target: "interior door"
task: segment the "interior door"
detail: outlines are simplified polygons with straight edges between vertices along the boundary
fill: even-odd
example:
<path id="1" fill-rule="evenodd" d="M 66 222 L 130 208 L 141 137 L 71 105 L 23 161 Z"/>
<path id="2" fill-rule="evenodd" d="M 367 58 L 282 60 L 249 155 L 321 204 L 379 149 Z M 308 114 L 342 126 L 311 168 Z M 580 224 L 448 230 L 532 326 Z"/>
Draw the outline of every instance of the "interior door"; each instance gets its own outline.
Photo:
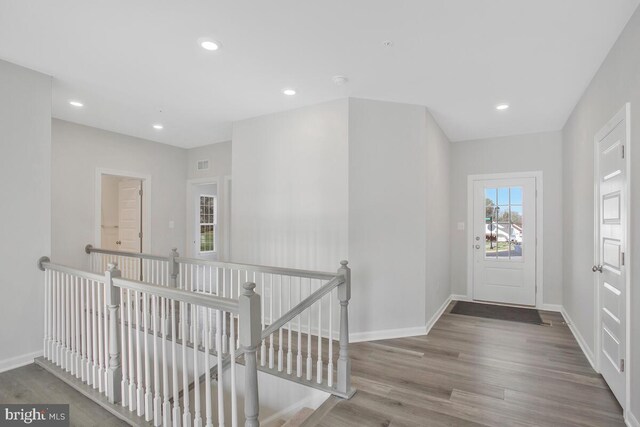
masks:
<path id="1" fill-rule="evenodd" d="M 536 178 L 526 178 L 479 180 L 473 181 L 474 200 L 473 205 L 473 299 L 485 301 L 521 305 L 535 306 L 536 302 Z"/>
<path id="2" fill-rule="evenodd" d="M 620 114 L 620 120 L 614 120 L 600 133 L 601 137 L 595 139 L 598 158 L 597 185 L 598 196 L 596 238 L 597 243 L 596 264 L 592 269 L 597 275 L 599 297 L 600 371 L 620 403 L 624 406 L 626 391 L 626 380 L 624 370 L 624 363 L 626 348 L 626 281 L 627 269 L 625 265 L 626 237 L 627 220 L 626 215 L 626 192 L 627 172 L 624 148 L 626 143 L 627 133 L 626 114 Z"/>
<path id="3" fill-rule="evenodd" d="M 142 252 L 142 232 L 141 228 L 142 216 L 142 208 L 141 197 L 142 184 L 141 180 L 127 179 L 119 182 L 118 187 L 119 224 L 118 229 L 118 250 L 130 252 Z"/>

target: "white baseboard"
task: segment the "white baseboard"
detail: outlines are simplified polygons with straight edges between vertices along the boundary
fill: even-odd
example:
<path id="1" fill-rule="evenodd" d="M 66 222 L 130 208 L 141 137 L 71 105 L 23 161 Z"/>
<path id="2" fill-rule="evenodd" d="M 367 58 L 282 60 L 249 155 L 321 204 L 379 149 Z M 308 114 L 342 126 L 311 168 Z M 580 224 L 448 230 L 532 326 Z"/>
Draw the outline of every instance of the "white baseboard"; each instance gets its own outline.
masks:
<path id="1" fill-rule="evenodd" d="M 13 357 L 0 361 L 0 372 L 4 372 L 10 370 L 33 363 L 35 358 L 39 357 L 43 355 L 43 351 L 40 350 L 35 352 Z"/>
<path id="2" fill-rule="evenodd" d="M 625 411 L 625 422 L 628 427 L 640 427 L 640 423 L 636 417 L 629 411 Z"/>
<path id="3" fill-rule="evenodd" d="M 454 295 L 450 295 L 438 309 L 427 323 L 425 329 L 425 334 L 428 334 L 432 328 L 439 319 L 443 314 L 448 306 L 451 302 Z"/>
<path id="4" fill-rule="evenodd" d="M 545 311 L 559 312 L 561 313 L 563 309 L 563 306 L 559 304 L 549 304 L 545 303 L 535 308 Z"/>
<path id="5" fill-rule="evenodd" d="M 587 344 L 584 338 L 579 331 L 575 326 L 573 321 L 566 311 L 564 307 L 562 307 L 561 312 L 567 324 L 586 357 L 594 370 L 597 372 L 595 361 L 595 356 Z"/>
<path id="6" fill-rule="evenodd" d="M 452 294 L 451 296 L 451 300 L 454 301 L 472 301 L 472 298 L 466 295 L 458 294 Z"/>

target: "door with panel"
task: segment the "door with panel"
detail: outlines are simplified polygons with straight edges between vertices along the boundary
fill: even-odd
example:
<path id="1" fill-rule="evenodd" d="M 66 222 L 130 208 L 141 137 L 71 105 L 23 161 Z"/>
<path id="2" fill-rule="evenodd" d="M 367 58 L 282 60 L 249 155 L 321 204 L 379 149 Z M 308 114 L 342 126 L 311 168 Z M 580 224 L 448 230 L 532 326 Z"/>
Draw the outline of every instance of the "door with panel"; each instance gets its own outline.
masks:
<path id="1" fill-rule="evenodd" d="M 596 215 L 596 263 L 592 269 L 597 275 L 599 323 L 598 327 L 599 341 L 599 365 L 601 373 L 620 403 L 624 406 L 626 391 L 625 359 L 627 344 L 626 339 L 627 293 L 626 281 L 628 273 L 625 258 L 627 242 L 627 170 L 625 148 L 627 141 L 627 118 L 624 109 L 596 136 L 597 174 L 596 190 L 597 194 Z"/>
<path id="2" fill-rule="evenodd" d="M 118 250 L 129 252 L 142 252 L 142 181 L 134 179 L 123 179 L 118 184 L 118 231 L 119 237 L 117 242 Z"/>
<path id="3" fill-rule="evenodd" d="M 473 207 L 473 300 L 532 306 L 536 305 L 536 177 L 531 177 L 478 180 L 473 181 L 473 192 L 474 196 Z"/>

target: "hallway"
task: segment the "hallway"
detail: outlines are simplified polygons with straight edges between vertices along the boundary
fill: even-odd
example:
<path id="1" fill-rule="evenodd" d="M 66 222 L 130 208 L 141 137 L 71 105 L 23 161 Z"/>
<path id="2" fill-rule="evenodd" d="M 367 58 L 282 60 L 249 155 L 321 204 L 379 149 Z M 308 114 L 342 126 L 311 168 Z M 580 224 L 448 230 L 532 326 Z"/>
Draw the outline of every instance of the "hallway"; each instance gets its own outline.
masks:
<path id="1" fill-rule="evenodd" d="M 552 326 L 543 326 L 451 314 L 452 303 L 427 336 L 351 344 L 353 382 L 358 391 L 350 401 L 328 401 L 322 409 L 327 412 L 317 423 L 310 420 L 305 424 L 332 427 L 360 425 L 379 426 L 624 426 L 621 409 L 600 375 L 594 372 L 559 313 L 541 312 L 542 320 Z"/>

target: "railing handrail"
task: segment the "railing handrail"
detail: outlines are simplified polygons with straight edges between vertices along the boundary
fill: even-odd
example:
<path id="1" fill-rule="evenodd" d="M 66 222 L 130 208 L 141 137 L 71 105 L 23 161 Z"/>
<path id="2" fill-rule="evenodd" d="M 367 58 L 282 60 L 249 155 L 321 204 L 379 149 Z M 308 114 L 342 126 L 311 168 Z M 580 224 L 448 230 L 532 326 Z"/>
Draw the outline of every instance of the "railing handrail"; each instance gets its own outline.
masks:
<path id="1" fill-rule="evenodd" d="M 73 275 L 90 280 L 98 282 L 105 283 L 106 279 L 104 275 L 91 272 L 89 272 L 64 265 L 52 263 L 47 257 L 43 257 L 38 263 L 39 268 L 43 271 L 47 269 Z"/>
<path id="2" fill-rule="evenodd" d="M 239 314 L 239 305 L 238 300 L 216 296 L 216 295 L 195 292 L 138 281 L 119 278 L 113 278 L 113 284 L 117 287 L 142 292 L 153 295 L 208 308 L 225 311 L 235 314 Z"/>
<path id="3" fill-rule="evenodd" d="M 147 259 L 163 261 L 169 260 L 169 257 L 157 255 L 142 253 L 121 251 L 98 248 L 93 247 L 90 243 L 85 246 L 85 251 L 87 254 L 94 253 L 98 253 L 117 256 L 132 257 L 132 258 Z"/>
<path id="4" fill-rule="evenodd" d="M 320 271 L 268 266 L 244 263 L 206 260 L 193 258 L 181 257 L 175 257 L 175 261 L 180 263 L 237 269 L 288 276 L 325 280 L 330 280 L 336 277 L 336 273 Z M 96 248 L 89 244 L 84 247 L 87 254 L 94 253 L 98 253 L 110 255 L 164 261 L 170 261 L 172 257 L 141 253 L 129 252 Z"/>
<path id="5" fill-rule="evenodd" d="M 262 339 L 265 339 L 280 328 L 310 307 L 317 301 L 319 300 L 332 290 L 345 282 L 345 278 L 342 276 L 334 276 L 333 280 L 327 283 L 314 292 L 276 320 L 262 331 Z"/>

